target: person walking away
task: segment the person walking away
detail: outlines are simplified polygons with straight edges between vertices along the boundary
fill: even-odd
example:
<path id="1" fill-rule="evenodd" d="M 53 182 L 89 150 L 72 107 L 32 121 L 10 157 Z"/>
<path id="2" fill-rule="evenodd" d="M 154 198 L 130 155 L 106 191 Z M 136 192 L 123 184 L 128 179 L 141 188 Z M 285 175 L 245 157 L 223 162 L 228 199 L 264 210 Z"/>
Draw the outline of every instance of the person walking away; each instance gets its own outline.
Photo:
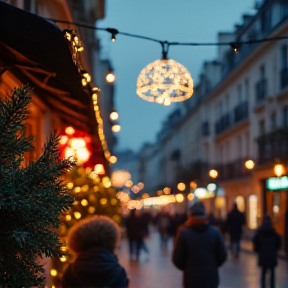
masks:
<path id="1" fill-rule="evenodd" d="M 169 236 L 169 231 L 171 223 L 169 214 L 167 212 L 163 211 L 162 210 L 159 214 L 158 223 L 158 228 L 160 235 L 160 241 L 161 247 L 166 248 L 168 244 Z"/>
<path id="2" fill-rule="evenodd" d="M 238 210 L 237 203 L 234 203 L 233 208 L 228 214 L 227 219 L 227 226 L 230 237 L 230 247 L 231 251 L 237 259 L 239 257 L 240 249 L 240 241 L 242 234 L 242 228 L 244 224 L 245 226 L 245 218 L 244 213 L 243 213 Z"/>
<path id="3" fill-rule="evenodd" d="M 133 261 L 133 260 L 137 261 L 139 260 L 140 252 L 141 249 L 143 244 L 143 241 L 145 233 L 145 229 L 143 225 L 143 222 L 140 216 L 136 211 L 136 209 L 132 209 L 129 216 L 127 217 L 126 222 L 127 236 L 129 244 L 129 248 L 130 260 Z"/>
<path id="4" fill-rule="evenodd" d="M 121 267 L 115 254 L 116 248 L 120 240 L 120 229 L 114 221 L 105 216 L 93 216 L 93 217 L 80 221 L 72 227 L 68 234 L 68 248 L 76 257 L 75 261 L 69 264 L 63 275 L 62 282 L 62 288 L 85 288 L 89 287 L 108 288 L 124 288 L 128 287 L 128 280 L 126 272 L 122 266 Z"/>
<path id="5" fill-rule="evenodd" d="M 202 202 L 196 202 L 190 209 L 188 220 L 183 225 L 179 227 L 175 240 L 172 257 L 172 261 L 177 268 L 183 271 L 183 288 L 217 288 L 219 284 L 219 279 L 218 268 L 227 260 L 227 252 L 222 238 L 220 233 L 215 226 L 209 225 L 204 206 Z"/>
<path id="6" fill-rule="evenodd" d="M 281 246 L 281 238 L 279 234 L 275 230 L 272 225 L 271 218 L 266 214 L 263 219 L 263 223 L 256 232 L 252 240 L 254 246 L 254 250 L 258 255 L 258 265 L 262 268 L 261 279 L 261 288 L 265 288 L 265 282 L 267 271 L 270 270 L 270 288 L 275 288 L 275 268 L 277 265 L 277 252 Z"/>

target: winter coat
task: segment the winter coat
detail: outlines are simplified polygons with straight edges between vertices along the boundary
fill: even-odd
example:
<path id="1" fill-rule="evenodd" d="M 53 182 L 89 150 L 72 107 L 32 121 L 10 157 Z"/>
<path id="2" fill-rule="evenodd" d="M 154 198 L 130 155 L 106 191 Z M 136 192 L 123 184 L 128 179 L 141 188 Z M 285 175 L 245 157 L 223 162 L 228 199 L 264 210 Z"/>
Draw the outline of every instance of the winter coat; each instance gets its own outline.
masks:
<path id="1" fill-rule="evenodd" d="M 214 288 L 218 287 L 219 281 L 218 267 L 219 267 L 224 263 L 227 258 L 227 252 L 221 235 L 217 229 L 213 226 L 208 225 L 206 217 L 189 217 L 186 223 L 182 226 L 180 228 L 175 239 L 175 243 L 173 252 L 172 261 L 177 268 L 183 271 L 183 284 L 184 288 Z"/>
<path id="2" fill-rule="evenodd" d="M 228 231 L 230 235 L 233 240 L 240 240 L 242 233 L 242 226 L 245 225 L 245 218 L 244 213 L 240 212 L 239 210 L 234 208 L 231 212 L 228 213 L 227 220 L 227 225 Z"/>
<path id="3" fill-rule="evenodd" d="M 258 265 L 262 267 L 273 267 L 277 266 L 277 252 L 281 246 L 281 238 L 280 236 L 271 225 L 261 225 L 253 238 L 252 241 L 254 245 L 254 251 L 257 252 L 258 256 Z"/>
<path id="4" fill-rule="evenodd" d="M 102 248 L 92 248 L 80 253 L 74 263 L 71 263 L 67 268 L 63 276 L 62 280 L 62 284 L 63 288 L 124 288 L 128 287 L 128 280 L 127 275 L 123 267 L 119 265 L 117 257 L 113 253 L 106 249 Z"/>

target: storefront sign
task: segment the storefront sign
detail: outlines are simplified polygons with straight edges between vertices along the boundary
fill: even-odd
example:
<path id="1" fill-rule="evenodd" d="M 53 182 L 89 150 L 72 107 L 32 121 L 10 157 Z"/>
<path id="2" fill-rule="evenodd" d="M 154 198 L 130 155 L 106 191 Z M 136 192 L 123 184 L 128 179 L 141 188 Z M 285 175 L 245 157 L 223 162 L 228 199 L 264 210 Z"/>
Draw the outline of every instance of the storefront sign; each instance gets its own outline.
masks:
<path id="1" fill-rule="evenodd" d="M 288 188 L 288 176 L 284 176 L 280 177 L 273 177 L 267 178 L 266 183 L 267 190 L 273 191 L 280 190 L 287 190 Z"/>

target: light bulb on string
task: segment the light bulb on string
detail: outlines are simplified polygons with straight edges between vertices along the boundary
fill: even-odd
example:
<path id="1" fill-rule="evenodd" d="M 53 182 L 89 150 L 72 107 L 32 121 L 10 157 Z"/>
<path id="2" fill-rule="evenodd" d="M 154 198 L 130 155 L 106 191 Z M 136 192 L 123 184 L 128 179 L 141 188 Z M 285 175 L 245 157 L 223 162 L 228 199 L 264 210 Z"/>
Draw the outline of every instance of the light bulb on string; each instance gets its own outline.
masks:
<path id="1" fill-rule="evenodd" d="M 110 114 L 110 120 L 114 121 L 119 119 L 119 113 L 115 110 L 113 110 Z"/>
<path id="2" fill-rule="evenodd" d="M 162 48 L 162 59 L 154 61 L 146 66 L 140 73 L 137 80 L 137 87 L 136 92 L 138 96 L 147 101 L 169 106 L 173 102 L 181 102 L 190 98 L 193 93 L 193 80 L 188 70 L 181 64 L 171 59 L 167 59 L 168 49 L 170 44 L 167 42 L 161 42 Z"/>

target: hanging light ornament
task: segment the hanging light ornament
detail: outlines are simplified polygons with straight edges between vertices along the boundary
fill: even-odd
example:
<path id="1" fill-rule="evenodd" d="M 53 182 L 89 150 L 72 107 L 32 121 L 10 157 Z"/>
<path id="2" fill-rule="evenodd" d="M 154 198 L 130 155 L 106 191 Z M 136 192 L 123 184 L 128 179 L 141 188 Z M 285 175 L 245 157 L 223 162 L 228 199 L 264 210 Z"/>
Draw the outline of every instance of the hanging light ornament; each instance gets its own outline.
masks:
<path id="1" fill-rule="evenodd" d="M 180 102 L 186 100 L 192 96 L 193 92 L 193 81 L 191 76 L 188 70 L 184 66 L 177 62 L 171 59 L 167 59 L 167 56 L 169 45 L 167 42 L 162 42 L 162 54 L 163 56 L 161 60 L 157 60 L 153 62 L 148 65 L 143 69 L 138 77 L 137 82 L 137 95 L 145 100 L 158 103 L 167 106 L 171 104 L 171 102 Z M 164 48 L 166 43 L 166 49 Z"/>

